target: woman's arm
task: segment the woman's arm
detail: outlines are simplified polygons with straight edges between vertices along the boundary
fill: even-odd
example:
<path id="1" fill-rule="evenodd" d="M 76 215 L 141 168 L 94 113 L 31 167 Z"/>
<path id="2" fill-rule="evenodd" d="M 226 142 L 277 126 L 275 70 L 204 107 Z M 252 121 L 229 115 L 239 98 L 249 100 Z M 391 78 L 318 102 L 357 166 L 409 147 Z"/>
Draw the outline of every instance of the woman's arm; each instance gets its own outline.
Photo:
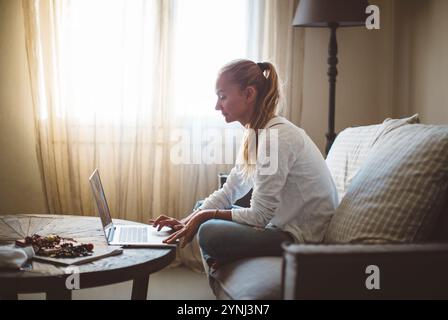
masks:
<path id="1" fill-rule="evenodd" d="M 204 202 L 200 207 L 201 210 L 206 209 L 227 209 L 231 208 L 234 203 L 248 193 L 253 186 L 253 181 L 251 180 L 244 179 L 240 166 L 237 165 L 231 170 L 223 187 L 216 191 L 206 198 Z"/>
<path id="2" fill-rule="evenodd" d="M 265 153 L 270 155 L 270 157 L 259 155 L 257 159 L 257 171 L 255 177 L 254 189 L 252 195 L 250 208 L 232 209 L 232 220 L 239 223 L 259 227 L 265 227 L 271 220 L 274 216 L 279 205 L 281 195 L 292 167 L 297 159 L 298 153 L 302 148 L 300 141 L 294 141 L 295 137 L 286 132 L 278 131 L 278 135 L 266 134 L 260 138 L 259 150 L 270 150 Z"/>
<path id="3" fill-rule="evenodd" d="M 214 210 L 202 210 L 196 213 L 182 229 L 178 230 L 169 237 L 162 242 L 170 244 L 175 242 L 178 238 L 183 238 L 181 244 L 181 248 L 185 247 L 189 243 L 190 243 L 197 232 L 201 224 L 211 219 L 216 219 L 227 220 L 232 221 L 232 214 L 231 210 L 221 210 L 218 209 Z"/>
<path id="4" fill-rule="evenodd" d="M 203 204 L 195 211 L 180 220 L 164 215 L 159 216 L 158 218 L 149 220 L 150 223 L 160 231 L 163 226 L 167 226 L 176 231 L 182 229 L 194 217 L 201 211 L 210 210 L 213 212 L 217 209 L 223 209 L 230 208 L 236 200 L 247 194 L 252 187 L 252 183 L 243 179 L 242 174 L 238 166 L 235 166 L 231 171 L 225 183 L 222 188 L 216 191 L 206 198 Z M 220 215 L 223 219 L 225 217 Z M 226 211 L 230 212 L 232 211 L 228 210 Z"/>

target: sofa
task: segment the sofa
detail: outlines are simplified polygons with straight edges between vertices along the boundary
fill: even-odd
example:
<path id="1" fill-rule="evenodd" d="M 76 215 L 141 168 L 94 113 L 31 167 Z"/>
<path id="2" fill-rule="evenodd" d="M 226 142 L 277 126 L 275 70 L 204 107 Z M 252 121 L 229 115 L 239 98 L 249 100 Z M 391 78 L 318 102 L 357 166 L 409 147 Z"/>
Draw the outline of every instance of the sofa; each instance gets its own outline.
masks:
<path id="1" fill-rule="evenodd" d="M 387 119 L 381 124 L 344 129 L 337 137 L 326 160 L 339 194 L 339 205 L 330 220 L 323 242 L 314 244 L 283 243 L 284 253 L 282 257 L 259 257 L 243 259 L 223 266 L 209 275 L 210 286 L 218 299 L 253 300 L 300 299 L 448 299 L 448 204 L 448 126 L 425 125 L 419 124 L 418 115 L 403 119 Z"/>

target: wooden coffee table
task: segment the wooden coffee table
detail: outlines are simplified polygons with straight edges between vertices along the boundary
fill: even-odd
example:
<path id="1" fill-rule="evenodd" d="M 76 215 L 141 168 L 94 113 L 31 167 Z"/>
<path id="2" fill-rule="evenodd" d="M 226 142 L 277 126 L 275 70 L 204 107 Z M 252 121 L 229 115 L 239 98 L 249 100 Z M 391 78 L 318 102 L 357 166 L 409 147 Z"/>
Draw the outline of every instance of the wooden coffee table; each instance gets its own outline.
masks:
<path id="1" fill-rule="evenodd" d="M 102 286 L 126 281 L 133 280 L 132 300 L 145 300 L 147 295 L 149 275 L 166 267 L 175 259 L 175 248 L 163 249 L 138 248 L 140 249 L 124 249 L 121 255 L 109 257 L 78 266 L 79 270 L 80 289 Z M 81 243 L 93 243 L 95 247 L 107 245 L 99 217 L 93 217 L 58 215 L 32 215 L 12 215 L 0 216 L 0 244 L 12 244 L 16 240 L 35 233 L 43 235 L 56 233 L 62 237 L 74 238 Z M 12 271 L 0 270 L 0 297 L 8 299 L 17 299 L 17 293 L 45 292 L 48 299 L 71 299 L 71 291 L 66 286 L 66 278 L 72 275 L 67 272 L 67 267 L 33 261 L 22 271 Z M 139 224 L 131 221 L 114 219 L 114 224 Z"/>

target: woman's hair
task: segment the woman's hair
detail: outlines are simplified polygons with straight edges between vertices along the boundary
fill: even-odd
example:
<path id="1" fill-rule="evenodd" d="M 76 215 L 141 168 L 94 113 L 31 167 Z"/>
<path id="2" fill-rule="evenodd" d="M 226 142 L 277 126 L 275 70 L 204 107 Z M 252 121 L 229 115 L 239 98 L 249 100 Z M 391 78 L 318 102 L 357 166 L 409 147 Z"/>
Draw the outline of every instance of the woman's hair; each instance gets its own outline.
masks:
<path id="1" fill-rule="evenodd" d="M 239 85 L 241 91 L 250 86 L 256 87 L 257 95 L 254 107 L 253 117 L 245 127 L 253 130 L 247 130 L 244 138 L 243 153 L 243 157 L 244 161 L 243 166 L 245 175 L 248 176 L 255 168 L 254 163 L 249 163 L 249 149 L 254 150 L 249 146 L 252 145 L 251 133 L 255 132 L 255 159 L 258 149 L 258 129 L 264 128 L 269 120 L 276 115 L 278 102 L 280 97 L 279 90 L 279 79 L 274 65 L 268 62 L 255 63 L 249 60 L 235 60 L 226 65 L 220 70 L 219 75 L 226 75 L 232 83 Z"/>

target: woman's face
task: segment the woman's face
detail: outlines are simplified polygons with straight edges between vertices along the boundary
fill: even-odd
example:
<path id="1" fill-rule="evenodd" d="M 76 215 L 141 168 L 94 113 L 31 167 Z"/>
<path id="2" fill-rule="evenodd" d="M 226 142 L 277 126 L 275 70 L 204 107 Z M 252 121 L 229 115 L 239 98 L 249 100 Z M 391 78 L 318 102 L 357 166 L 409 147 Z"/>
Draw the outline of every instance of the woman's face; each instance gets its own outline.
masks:
<path id="1" fill-rule="evenodd" d="M 216 86 L 216 93 L 218 97 L 215 109 L 220 110 L 227 123 L 239 121 L 243 126 L 249 122 L 252 117 L 255 99 L 255 89 L 250 86 L 243 90 L 240 89 L 239 85 L 232 83 L 227 75 L 223 74 L 217 79 Z"/>

